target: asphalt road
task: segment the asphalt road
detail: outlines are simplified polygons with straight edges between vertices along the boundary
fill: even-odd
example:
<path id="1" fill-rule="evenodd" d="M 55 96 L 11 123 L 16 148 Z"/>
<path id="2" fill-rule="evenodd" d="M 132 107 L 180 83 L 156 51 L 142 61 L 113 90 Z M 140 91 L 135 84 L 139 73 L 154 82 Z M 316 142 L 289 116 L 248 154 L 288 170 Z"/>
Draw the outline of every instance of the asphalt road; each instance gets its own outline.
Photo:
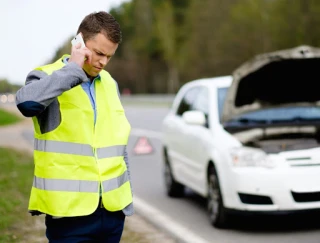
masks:
<path id="1" fill-rule="evenodd" d="M 161 144 L 159 139 L 155 138 L 160 131 L 161 127 L 161 123 L 168 110 L 167 108 L 155 107 L 144 108 L 140 107 L 126 106 L 126 113 L 134 131 L 141 131 L 130 137 L 128 148 L 132 181 L 135 196 L 143 200 L 153 207 L 160 211 L 163 215 L 167 215 L 177 223 L 209 242 L 230 243 L 265 243 L 269 242 L 280 243 L 320 243 L 320 224 L 319 215 L 311 214 L 311 215 L 276 217 L 248 217 L 248 216 L 236 218 L 236 222 L 231 229 L 223 230 L 215 229 L 209 224 L 206 212 L 205 200 L 188 190 L 185 198 L 175 199 L 168 198 L 165 194 L 164 186 L 162 175 L 161 150 Z M 153 153 L 146 155 L 136 155 L 133 150 L 142 130 L 146 135 L 151 134 L 150 142 L 154 149 Z M 32 134 L 24 134 L 32 142 Z"/>

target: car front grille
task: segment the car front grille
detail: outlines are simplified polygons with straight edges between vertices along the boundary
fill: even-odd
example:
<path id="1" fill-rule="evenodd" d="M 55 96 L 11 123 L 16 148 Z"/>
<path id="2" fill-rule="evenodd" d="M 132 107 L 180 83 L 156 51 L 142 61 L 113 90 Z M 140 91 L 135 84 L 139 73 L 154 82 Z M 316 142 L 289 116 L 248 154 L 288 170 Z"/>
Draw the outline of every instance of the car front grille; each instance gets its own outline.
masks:
<path id="1" fill-rule="evenodd" d="M 306 202 L 315 202 L 320 201 L 320 192 L 310 192 L 300 193 L 291 191 L 291 193 L 296 203 L 297 202 L 301 203 Z"/>
<path id="2" fill-rule="evenodd" d="M 317 160 L 313 160 L 312 157 L 289 157 L 285 160 L 289 162 L 290 166 L 294 167 L 313 166 L 320 166 L 320 162 Z"/>
<path id="3" fill-rule="evenodd" d="M 238 193 L 240 198 L 241 202 L 245 204 L 262 205 L 272 205 L 273 203 L 270 197 L 266 196 L 257 195 L 241 193 Z"/>

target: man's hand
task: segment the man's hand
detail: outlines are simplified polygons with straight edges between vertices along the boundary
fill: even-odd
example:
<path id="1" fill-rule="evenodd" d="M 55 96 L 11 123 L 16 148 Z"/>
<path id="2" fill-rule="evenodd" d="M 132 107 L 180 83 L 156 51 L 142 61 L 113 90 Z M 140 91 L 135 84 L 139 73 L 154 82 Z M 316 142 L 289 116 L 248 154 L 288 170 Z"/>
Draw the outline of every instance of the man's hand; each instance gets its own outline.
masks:
<path id="1" fill-rule="evenodd" d="M 91 63 L 92 57 L 92 53 L 87 47 L 81 48 L 81 43 L 76 44 L 78 45 L 72 46 L 71 53 L 71 55 L 69 59 L 69 62 L 74 62 L 76 63 L 82 68 L 85 62 L 87 63 Z"/>

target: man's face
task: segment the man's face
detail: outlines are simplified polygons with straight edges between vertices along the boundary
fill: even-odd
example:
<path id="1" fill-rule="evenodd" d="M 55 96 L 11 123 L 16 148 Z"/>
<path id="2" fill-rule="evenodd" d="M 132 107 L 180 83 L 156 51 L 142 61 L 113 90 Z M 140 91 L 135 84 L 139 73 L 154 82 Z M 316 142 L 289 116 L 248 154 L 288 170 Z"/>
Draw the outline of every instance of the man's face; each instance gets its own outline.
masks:
<path id="1" fill-rule="evenodd" d="M 85 63 L 83 67 L 85 71 L 89 76 L 93 77 L 97 76 L 100 72 L 107 64 L 115 53 L 118 47 L 118 44 L 112 42 L 106 38 L 103 34 L 99 33 L 91 39 L 87 40 L 85 44 L 88 49 L 92 52 L 92 58 L 91 63 Z"/>

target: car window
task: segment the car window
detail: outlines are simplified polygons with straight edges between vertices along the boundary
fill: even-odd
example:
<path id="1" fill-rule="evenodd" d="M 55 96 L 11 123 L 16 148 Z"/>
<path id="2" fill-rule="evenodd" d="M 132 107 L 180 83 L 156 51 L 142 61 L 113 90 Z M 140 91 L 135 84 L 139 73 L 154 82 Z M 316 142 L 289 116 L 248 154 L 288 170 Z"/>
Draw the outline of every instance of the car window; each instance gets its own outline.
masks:
<path id="1" fill-rule="evenodd" d="M 192 109 L 192 105 L 195 100 L 197 95 L 199 94 L 200 88 L 201 87 L 194 87 L 190 89 L 185 93 L 185 94 L 181 101 L 177 110 L 177 115 L 182 116 L 183 113 Z"/>
<path id="2" fill-rule="evenodd" d="M 219 120 L 221 121 L 222 112 L 226 96 L 228 88 L 218 88 L 217 91 L 218 106 Z"/>
<path id="3" fill-rule="evenodd" d="M 206 119 L 206 127 L 208 127 L 209 123 L 209 92 L 207 88 L 203 87 L 198 93 L 197 97 L 196 97 L 191 109 L 194 110 L 202 111 L 205 115 Z"/>
<path id="4" fill-rule="evenodd" d="M 194 102 L 192 106 L 192 110 L 198 110 L 204 112 L 206 114 L 208 114 L 209 108 L 209 102 L 208 97 L 209 99 L 208 89 L 206 88 L 202 88 L 198 93 L 197 97 L 196 97 Z"/>

